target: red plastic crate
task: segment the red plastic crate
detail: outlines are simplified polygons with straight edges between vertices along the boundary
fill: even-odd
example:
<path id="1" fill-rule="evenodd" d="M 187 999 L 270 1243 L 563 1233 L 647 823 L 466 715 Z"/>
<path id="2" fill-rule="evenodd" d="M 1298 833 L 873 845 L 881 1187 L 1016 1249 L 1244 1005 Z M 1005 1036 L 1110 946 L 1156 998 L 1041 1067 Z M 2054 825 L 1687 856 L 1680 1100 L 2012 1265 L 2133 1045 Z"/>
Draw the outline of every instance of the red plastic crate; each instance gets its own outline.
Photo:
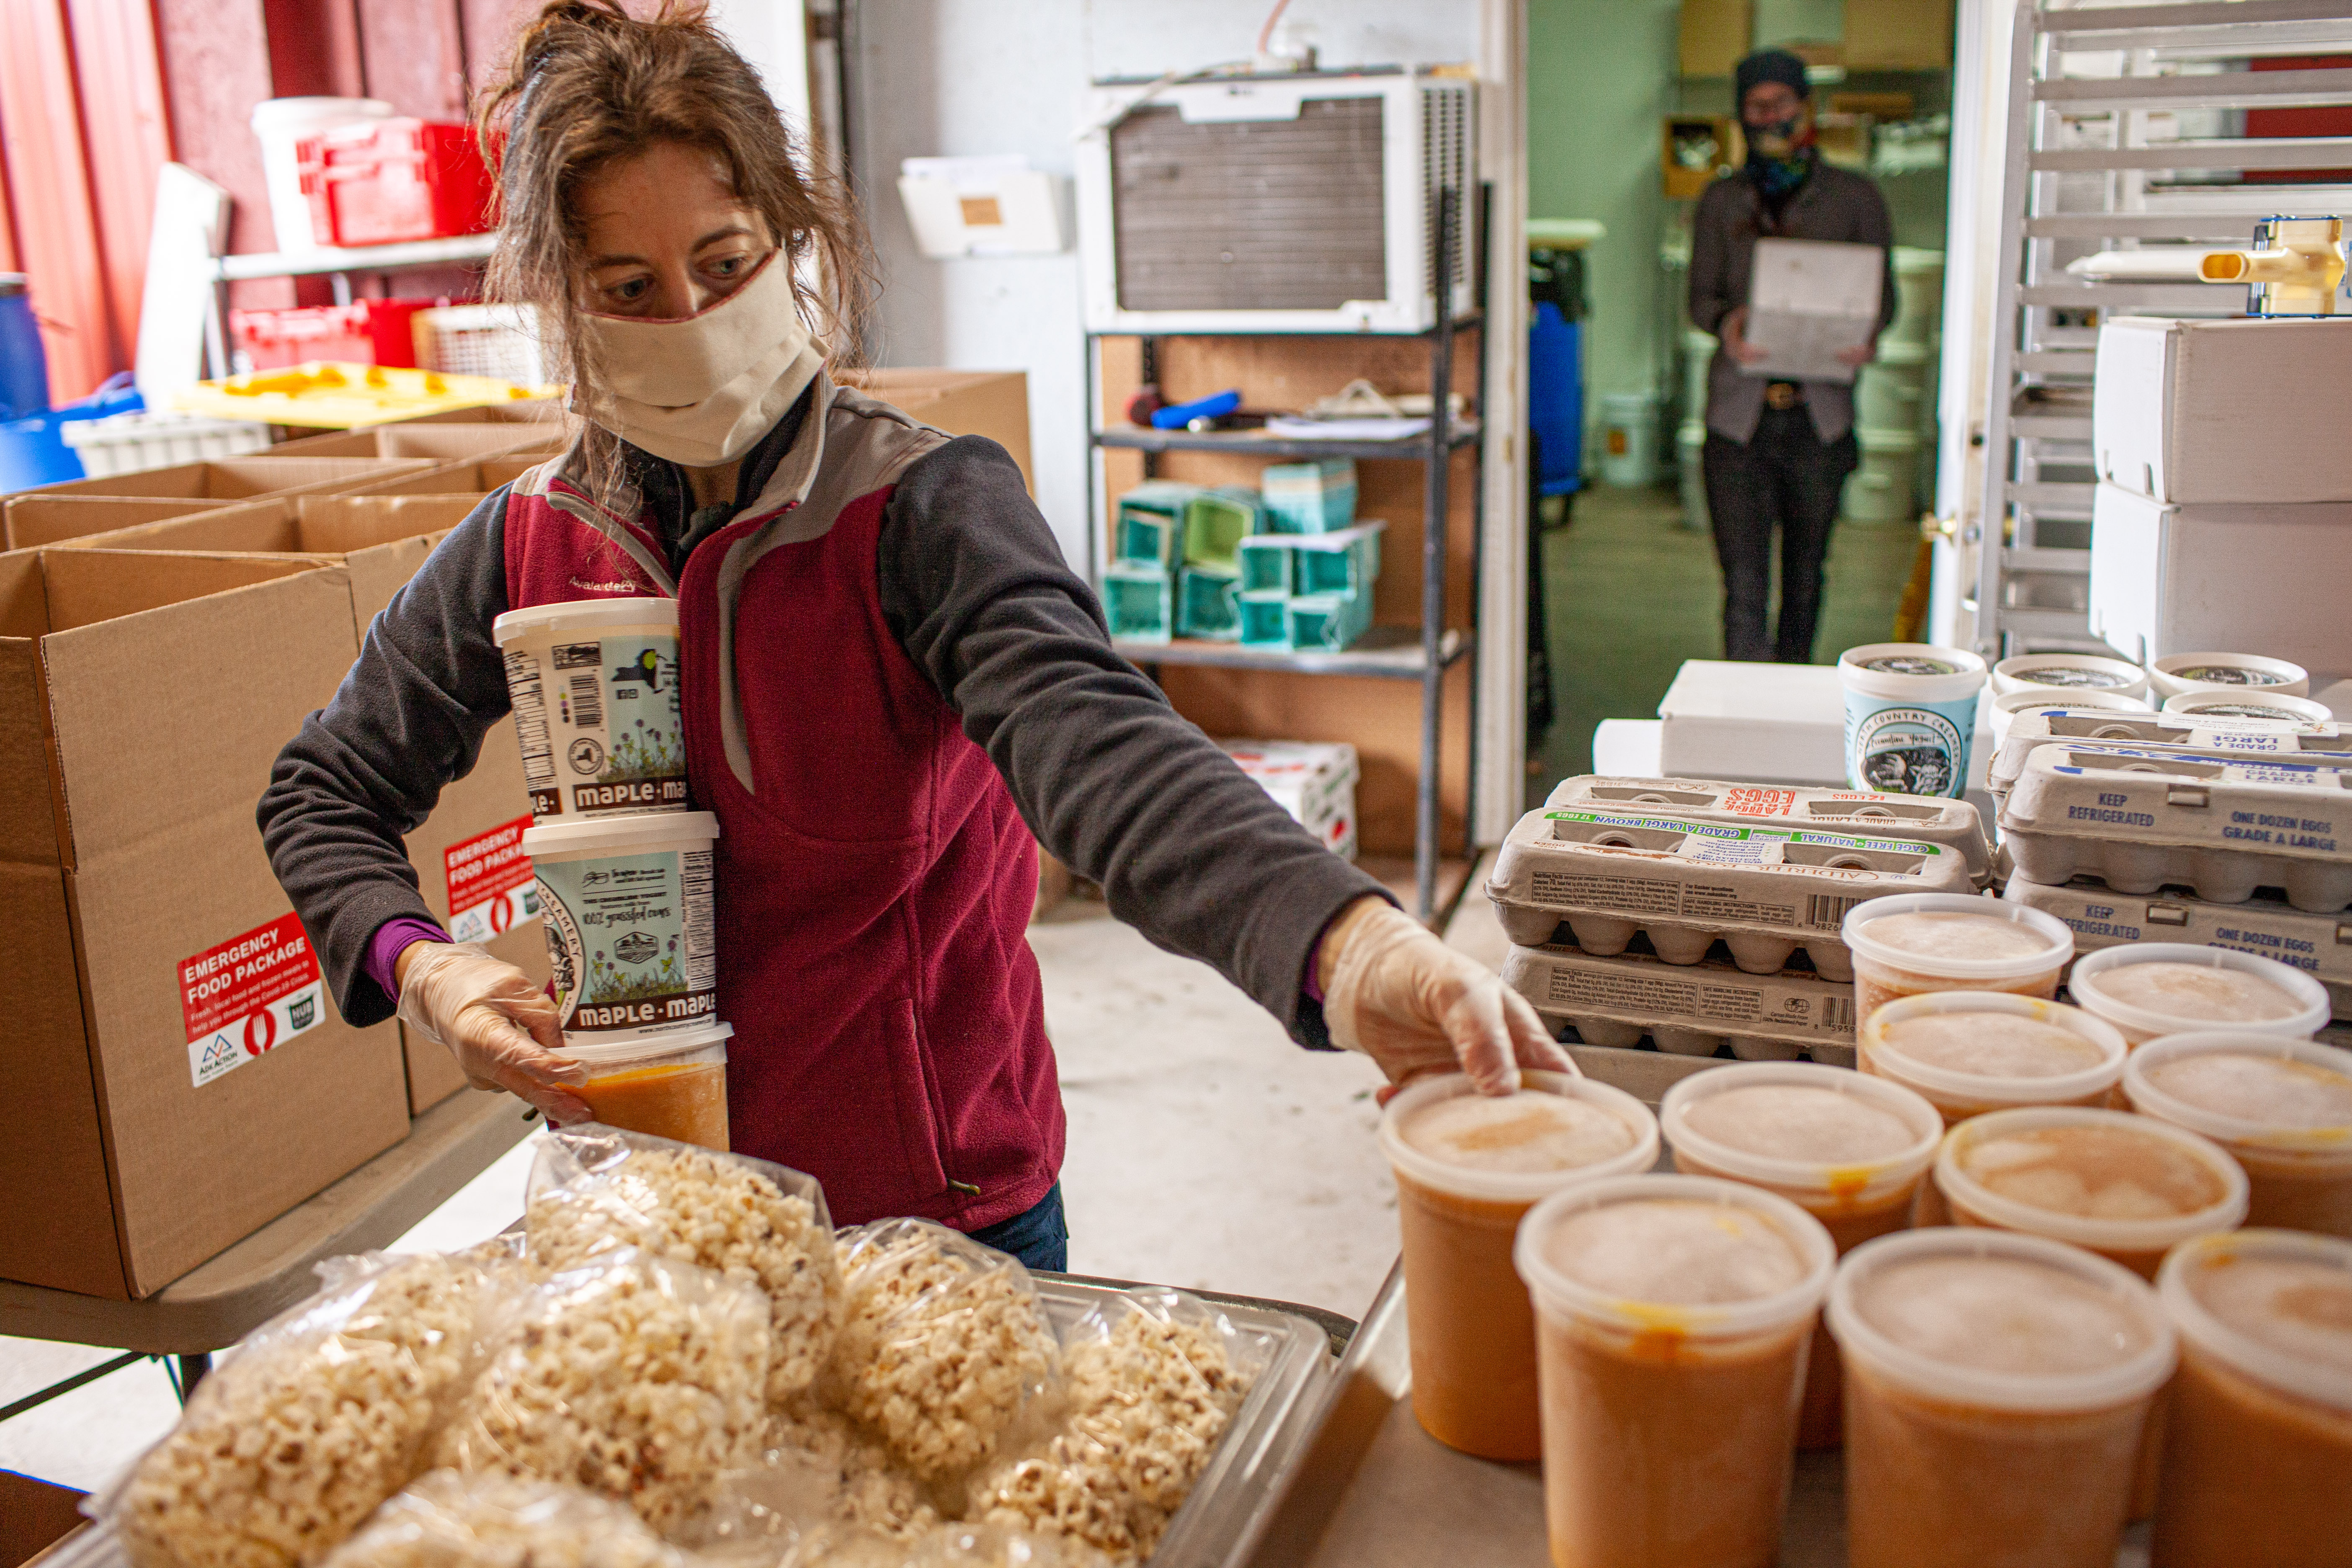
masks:
<path id="1" fill-rule="evenodd" d="M 390 119 L 336 127 L 296 142 L 302 189 L 310 203 L 314 237 L 320 244 L 355 247 L 455 237 L 490 229 L 491 177 L 470 126 L 411 119 Z"/>
<path id="2" fill-rule="evenodd" d="M 349 305 L 274 310 L 238 310 L 228 312 L 233 346 L 248 355 L 251 370 L 278 368 L 320 360 L 403 367 L 417 366 L 411 320 L 418 310 L 451 302 L 446 299 L 365 300 Z"/>

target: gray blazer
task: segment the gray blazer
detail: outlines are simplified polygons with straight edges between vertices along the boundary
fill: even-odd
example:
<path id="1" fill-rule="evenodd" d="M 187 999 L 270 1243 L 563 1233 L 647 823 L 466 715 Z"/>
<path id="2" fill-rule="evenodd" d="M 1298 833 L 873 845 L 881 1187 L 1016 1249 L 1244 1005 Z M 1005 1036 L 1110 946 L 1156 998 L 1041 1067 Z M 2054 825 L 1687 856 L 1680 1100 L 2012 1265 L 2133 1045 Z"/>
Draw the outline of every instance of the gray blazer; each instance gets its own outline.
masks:
<path id="1" fill-rule="evenodd" d="M 1756 240 L 1768 237 L 1876 245 L 1887 250 L 1879 321 L 1881 331 L 1894 319 L 1898 302 L 1891 254 L 1894 239 L 1891 216 L 1881 193 L 1869 177 L 1821 163 L 1784 209 L 1780 225 L 1772 226 L 1753 181 L 1741 173 L 1717 181 L 1702 196 L 1694 221 L 1688 307 L 1693 325 L 1718 336 L 1723 317 L 1748 300 Z M 1743 445 L 1752 437 L 1762 412 L 1766 379 L 1740 374 L 1727 354 L 1718 353 L 1710 365 L 1706 420 L 1708 428 Z M 1805 382 L 1805 404 L 1820 438 L 1826 443 L 1842 437 L 1853 425 L 1853 388 L 1834 382 Z"/>

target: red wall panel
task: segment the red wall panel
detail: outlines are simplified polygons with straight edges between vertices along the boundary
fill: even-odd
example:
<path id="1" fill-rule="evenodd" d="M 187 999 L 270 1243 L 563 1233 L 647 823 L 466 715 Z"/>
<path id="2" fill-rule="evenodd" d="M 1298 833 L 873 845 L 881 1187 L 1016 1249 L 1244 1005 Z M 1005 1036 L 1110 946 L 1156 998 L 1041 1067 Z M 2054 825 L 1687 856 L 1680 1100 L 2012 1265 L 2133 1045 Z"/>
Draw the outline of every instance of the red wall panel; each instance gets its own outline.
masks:
<path id="1" fill-rule="evenodd" d="M 465 117 L 467 100 L 466 68 L 457 0 L 358 0 L 361 47 L 369 96 L 385 100 L 404 114 L 438 121 L 459 121 Z"/>
<path id="2" fill-rule="evenodd" d="M 0 133 L 17 224 L 21 267 L 30 277 L 29 293 L 42 325 L 53 404 L 86 395 L 112 372 L 117 353 L 101 272 L 101 251 L 83 147 L 73 55 L 61 0 L 0 0 L 0 24 L 8 43 L 0 52 Z"/>
<path id="3" fill-rule="evenodd" d="M 276 247 L 259 151 L 248 123 L 254 105 L 275 95 L 262 0 L 154 0 L 158 42 L 167 90 L 170 132 L 180 160 L 228 191 L 232 198 L 227 245 L 231 253 L 268 252 Z M 234 286 L 232 303 L 257 309 L 294 303 L 291 283 L 275 279 Z"/>
<path id="4" fill-rule="evenodd" d="M 173 157 L 151 0 L 66 0 L 80 98 L 86 110 L 82 122 L 108 304 L 112 322 L 117 368 L 126 368 L 135 347 L 158 169 Z"/>

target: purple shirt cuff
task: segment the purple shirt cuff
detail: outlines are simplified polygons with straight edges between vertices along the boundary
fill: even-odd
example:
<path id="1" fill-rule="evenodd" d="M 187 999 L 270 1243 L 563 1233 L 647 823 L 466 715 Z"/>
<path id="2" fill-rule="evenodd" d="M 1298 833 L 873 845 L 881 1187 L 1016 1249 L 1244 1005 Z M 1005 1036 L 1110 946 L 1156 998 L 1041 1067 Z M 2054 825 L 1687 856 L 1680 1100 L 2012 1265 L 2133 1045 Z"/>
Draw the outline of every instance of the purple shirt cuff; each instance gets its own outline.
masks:
<path id="1" fill-rule="evenodd" d="M 399 955 L 413 942 L 426 941 L 446 943 L 453 940 L 444 929 L 429 921 L 400 916 L 386 921 L 375 931 L 363 963 L 364 973 L 378 984 L 386 996 L 397 1001 L 400 990 L 395 976 Z"/>

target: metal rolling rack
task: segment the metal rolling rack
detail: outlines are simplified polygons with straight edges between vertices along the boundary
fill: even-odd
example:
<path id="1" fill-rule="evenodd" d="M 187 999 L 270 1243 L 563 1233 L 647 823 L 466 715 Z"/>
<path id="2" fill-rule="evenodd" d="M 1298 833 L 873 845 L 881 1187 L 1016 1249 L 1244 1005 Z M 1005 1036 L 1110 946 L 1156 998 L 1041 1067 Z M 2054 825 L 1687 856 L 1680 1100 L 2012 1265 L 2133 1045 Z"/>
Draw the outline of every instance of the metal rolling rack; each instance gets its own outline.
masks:
<path id="1" fill-rule="evenodd" d="M 2203 179 L 2228 172 L 2352 170 L 2352 137 L 2248 138 L 2238 112 L 2249 109 L 2352 103 L 2352 68 L 2248 69 L 2259 58 L 2352 51 L 2352 5 L 2343 0 L 2266 0 L 2053 8 L 2053 0 L 2021 0 L 2013 35 L 2003 209 L 1985 444 L 1987 464 L 1974 600 L 1976 649 L 1989 659 L 2040 649 L 2110 651 L 2090 635 L 2086 616 L 2092 499 L 2091 392 L 2097 317 L 2107 312 L 2205 318 L 2242 314 L 2242 291 L 2212 285 L 2085 280 L 2065 272 L 2067 260 L 2120 243 L 2245 243 L 2256 220 L 2278 214 L 2341 214 L 2352 209 L 2352 187 L 2339 183 L 2221 184 Z"/>
<path id="2" fill-rule="evenodd" d="M 497 239 L 493 231 L 460 237 L 362 247 L 324 247 L 300 252 L 240 254 L 214 258 L 208 262 L 213 290 L 205 325 L 205 356 L 208 374 L 216 377 L 229 374 L 228 340 L 226 330 L 228 283 L 282 277 L 329 277 L 335 304 L 352 303 L 352 275 L 480 263 L 488 260 Z"/>
<path id="3" fill-rule="evenodd" d="M 1444 626 L 1450 453 L 1466 447 L 1477 454 L 1484 427 L 1478 419 L 1454 420 L 1443 392 L 1451 386 L 1457 332 L 1484 324 L 1484 311 L 1453 314 L 1451 289 L 1435 288 L 1435 323 L 1418 336 L 1429 342 L 1433 409 L 1431 429 L 1421 439 L 1370 440 L 1276 438 L 1253 431 L 1192 433 L 1128 426 L 1105 430 L 1095 424 L 1099 395 L 1097 340 L 1130 333 L 1087 333 L 1084 382 L 1092 447 L 1155 453 L 1197 451 L 1270 458 L 1420 460 L 1425 467 L 1422 609 L 1419 629 L 1375 626 L 1345 652 L 1316 652 L 1246 648 L 1234 643 L 1173 638 L 1168 643 L 1114 642 L 1120 655 L 1156 676 L 1158 665 L 1184 665 L 1417 680 L 1422 690 L 1414 843 L 1416 911 L 1425 921 L 1437 910 L 1443 682 L 1447 669 L 1475 648 L 1475 634 Z M 1454 277 L 1463 237 L 1463 220 L 1456 192 L 1443 193 L 1436 216 L 1433 277 Z M 1473 477 L 1474 539 L 1483 535 L 1483 486 Z M 1088 484 L 1088 538 L 1098 538 L 1095 485 Z M 1479 385 L 1484 386 L 1485 334 L 1481 331 Z M 1186 335 L 1235 337 L 1247 333 L 1221 331 Z M 1355 334 L 1280 334 L 1340 337 Z"/>

